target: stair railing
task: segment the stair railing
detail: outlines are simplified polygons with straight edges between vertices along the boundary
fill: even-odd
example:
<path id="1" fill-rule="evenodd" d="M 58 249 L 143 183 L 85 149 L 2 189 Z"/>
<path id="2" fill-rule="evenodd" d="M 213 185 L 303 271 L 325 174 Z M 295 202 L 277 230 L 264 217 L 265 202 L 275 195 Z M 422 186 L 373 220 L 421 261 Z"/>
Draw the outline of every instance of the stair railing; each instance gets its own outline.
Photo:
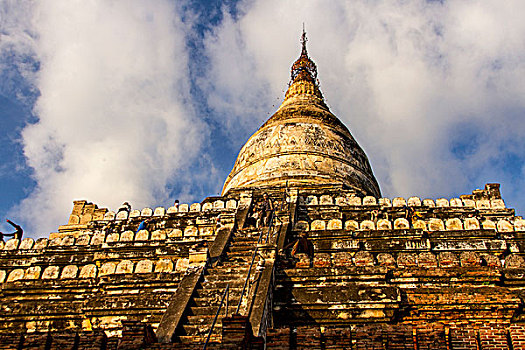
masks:
<path id="1" fill-rule="evenodd" d="M 258 246 L 257 245 L 252 255 L 252 257 L 248 272 L 248 274 L 243 286 L 242 293 L 241 291 L 239 302 L 236 309 L 236 314 L 239 314 L 240 309 L 247 285 L 249 281 L 254 262 L 257 255 L 258 250 Z M 269 223 L 266 242 L 267 244 L 268 240 L 269 234 L 272 228 L 275 211 L 272 211 L 272 212 Z M 257 242 L 258 244 L 261 242 L 264 235 L 264 231 L 262 229 L 261 231 Z"/>
<path id="2" fill-rule="evenodd" d="M 217 311 L 207 336 L 206 340 L 204 344 L 203 349 L 204 350 L 206 349 L 213 331 L 221 309 L 223 304 L 225 303 L 226 314 L 225 314 L 227 317 L 228 310 L 229 290 L 229 283 L 226 287 L 225 291 L 224 291 Z"/>

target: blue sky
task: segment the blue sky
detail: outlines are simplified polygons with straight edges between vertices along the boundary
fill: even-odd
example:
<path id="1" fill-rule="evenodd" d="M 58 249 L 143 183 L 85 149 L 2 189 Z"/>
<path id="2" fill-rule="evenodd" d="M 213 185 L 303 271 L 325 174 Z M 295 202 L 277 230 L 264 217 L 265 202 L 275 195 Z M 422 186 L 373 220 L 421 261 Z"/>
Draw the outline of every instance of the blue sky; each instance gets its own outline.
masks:
<path id="1" fill-rule="evenodd" d="M 135 208 L 169 206 L 176 197 L 187 203 L 218 194 L 243 142 L 278 108 L 288 83 L 290 64 L 299 56 L 302 22 L 307 23 L 309 53 L 318 66 L 321 88 L 332 111 L 347 125 L 368 156 L 384 196 L 393 197 L 451 198 L 483 187 L 486 182 L 500 182 L 506 203 L 523 215 L 525 200 L 521 194 L 524 185 L 525 25 L 521 18 L 525 5 L 522 1 L 390 1 L 289 1 L 267 0 L 231 1 L 144 1 L 0 0 L 0 157 L 0 216 L 22 223 L 31 237 L 45 236 L 67 220 L 74 199 L 85 199 L 113 209 L 128 200 Z M 11 230 L 6 224 L 0 224 L 0 230 Z"/>

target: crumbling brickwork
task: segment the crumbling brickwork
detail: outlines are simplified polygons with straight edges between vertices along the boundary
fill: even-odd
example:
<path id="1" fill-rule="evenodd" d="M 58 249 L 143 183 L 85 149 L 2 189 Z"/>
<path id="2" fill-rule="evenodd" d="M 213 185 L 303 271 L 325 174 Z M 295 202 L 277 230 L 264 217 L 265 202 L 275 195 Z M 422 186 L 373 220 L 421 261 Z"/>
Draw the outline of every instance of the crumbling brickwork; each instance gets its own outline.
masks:
<path id="1" fill-rule="evenodd" d="M 292 80 L 281 107 L 246 144 L 224 186 L 222 196 L 205 198 L 202 202 L 177 206 L 113 211 L 82 200 L 75 201 L 68 222 L 47 238 L 0 241 L 0 349 L 130 350 L 135 349 L 376 349 L 445 350 L 525 349 L 525 220 L 504 204 L 497 183 L 456 198 L 383 198 L 366 157 L 345 126 L 329 111 L 318 86 L 316 66 L 306 53 L 306 37 L 303 33 L 303 51 L 292 67 Z"/>

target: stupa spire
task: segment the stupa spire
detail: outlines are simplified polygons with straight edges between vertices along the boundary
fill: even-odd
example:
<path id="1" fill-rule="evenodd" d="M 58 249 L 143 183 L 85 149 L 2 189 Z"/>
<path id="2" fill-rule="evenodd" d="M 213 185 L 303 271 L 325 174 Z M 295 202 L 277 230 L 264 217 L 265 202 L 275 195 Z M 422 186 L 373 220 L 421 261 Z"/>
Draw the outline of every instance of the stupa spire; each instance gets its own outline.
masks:
<path id="1" fill-rule="evenodd" d="M 306 44 L 308 40 L 306 32 L 303 25 L 303 32 L 300 40 L 302 47 L 301 53 L 300 57 L 296 60 L 292 66 L 291 71 L 291 80 L 290 85 L 297 81 L 302 80 L 307 80 L 312 82 L 317 83 L 317 68 L 315 63 L 309 58 Z"/>

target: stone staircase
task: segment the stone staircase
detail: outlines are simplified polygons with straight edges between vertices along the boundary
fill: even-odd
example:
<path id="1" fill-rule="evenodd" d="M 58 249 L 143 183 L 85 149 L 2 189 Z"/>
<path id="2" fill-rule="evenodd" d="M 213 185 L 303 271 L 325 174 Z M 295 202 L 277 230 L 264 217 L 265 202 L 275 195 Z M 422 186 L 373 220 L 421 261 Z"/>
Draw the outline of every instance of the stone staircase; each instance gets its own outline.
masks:
<path id="1" fill-rule="evenodd" d="M 178 326 L 177 333 L 178 339 L 183 343 L 201 343 L 205 341 L 225 290 L 229 284 L 228 315 L 232 315 L 237 308 L 244 283 L 247 277 L 252 255 L 257 243 L 259 231 L 251 229 L 246 229 L 236 232 L 222 261 L 216 266 L 207 269 L 204 279 L 200 281 L 192 298 L 186 318 L 182 320 L 182 325 Z M 210 339 L 211 342 L 221 342 L 222 319 L 225 315 L 225 305 L 224 303 Z M 243 306 L 248 301 L 249 284 L 243 298 Z M 250 279 L 253 279 L 258 258 L 256 258 Z M 241 306 L 241 311 L 245 310 Z"/>

